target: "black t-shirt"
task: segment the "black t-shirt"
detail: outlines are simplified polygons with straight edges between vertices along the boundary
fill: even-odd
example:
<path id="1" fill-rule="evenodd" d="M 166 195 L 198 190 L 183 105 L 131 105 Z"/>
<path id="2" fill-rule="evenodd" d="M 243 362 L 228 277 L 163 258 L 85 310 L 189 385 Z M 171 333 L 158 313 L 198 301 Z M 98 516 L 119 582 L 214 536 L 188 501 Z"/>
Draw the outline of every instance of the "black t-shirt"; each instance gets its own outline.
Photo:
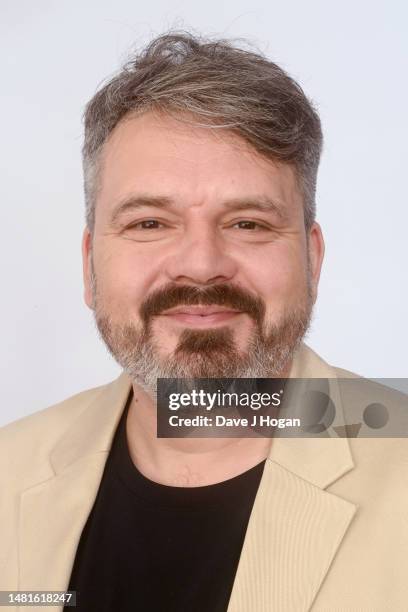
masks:
<path id="1" fill-rule="evenodd" d="M 239 476 L 214 485 L 195 487 L 173 487 L 156 483 L 143 476 L 134 465 L 129 453 L 126 437 L 126 425 L 127 405 L 117 429 L 95 502 L 81 536 L 68 589 L 77 591 L 77 611 L 90 612 L 226 612 L 249 518 L 264 466 L 264 461 Z"/>

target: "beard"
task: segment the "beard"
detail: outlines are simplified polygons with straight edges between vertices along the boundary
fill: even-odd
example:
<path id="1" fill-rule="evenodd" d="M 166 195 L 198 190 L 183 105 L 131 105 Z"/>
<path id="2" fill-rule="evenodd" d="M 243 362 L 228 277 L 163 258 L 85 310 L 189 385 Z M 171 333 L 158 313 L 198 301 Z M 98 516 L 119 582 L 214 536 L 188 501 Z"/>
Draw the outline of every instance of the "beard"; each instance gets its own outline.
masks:
<path id="1" fill-rule="evenodd" d="M 270 378 L 282 376 L 310 326 L 313 304 L 310 276 L 308 271 L 305 294 L 300 303 L 285 312 L 278 323 L 265 325 L 265 303 L 258 297 L 235 285 L 228 283 L 199 288 L 191 285 L 167 285 L 151 294 L 140 306 L 140 322 L 118 322 L 105 308 L 98 294 L 96 278 L 92 269 L 93 306 L 95 321 L 100 335 L 111 354 L 133 381 L 150 394 L 156 394 L 157 378 Z M 152 328 L 153 318 L 168 309 L 180 305 L 215 305 L 226 306 L 246 313 L 254 320 L 254 327 L 245 350 L 239 350 L 235 340 L 233 330 L 227 326 L 204 329 L 186 328 L 181 332 L 175 349 L 167 357 L 162 356 Z"/>

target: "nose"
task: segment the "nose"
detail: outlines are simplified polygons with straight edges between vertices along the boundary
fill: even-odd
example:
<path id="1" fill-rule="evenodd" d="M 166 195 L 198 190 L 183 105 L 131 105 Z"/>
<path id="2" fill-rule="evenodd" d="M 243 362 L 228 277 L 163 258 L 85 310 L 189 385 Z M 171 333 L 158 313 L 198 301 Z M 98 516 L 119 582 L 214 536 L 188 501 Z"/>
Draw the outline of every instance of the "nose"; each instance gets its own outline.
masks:
<path id="1" fill-rule="evenodd" d="M 233 258 L 227 251 L 226 246 L 216 231 L 208 227 L 201 226 L 194 231 L 186 232 L 181 241 L 175 247 L 174 251 L 167 259 L 165 266 L 165 271 L 169 279 L 174 282 L 202 285 L 224 282 L 230 280 L 236 275 L 237 265 Z"/>

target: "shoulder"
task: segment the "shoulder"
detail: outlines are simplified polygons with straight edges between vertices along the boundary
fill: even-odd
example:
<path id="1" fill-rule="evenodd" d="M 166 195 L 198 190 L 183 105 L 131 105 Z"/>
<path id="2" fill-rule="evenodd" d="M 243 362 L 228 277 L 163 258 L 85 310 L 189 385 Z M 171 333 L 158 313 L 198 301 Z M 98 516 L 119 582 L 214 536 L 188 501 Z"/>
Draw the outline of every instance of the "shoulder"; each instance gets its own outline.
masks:
<path id="1" fill-rule="evenodd" d="M 8 424 L 0 428 L 0 463 L 3 467 L 2 472 L 2 478 L 11 479 L 15 484 L 20 478 L 23 482 L 32 473 L 42 474 L 45 480 L 51 474 L 51 468 L 49 462 L 49 456 L 51 451 L 65 433 L 87 408 L 92 403 L 102 395 L 112 383 L 86 390 L 76 394 L 58 403 Z"/>
<path id="2" fill-rule="evenodd" d="M 85 390 L 67 398 L 62 401 L 29 415 L 12 422 L 0 428 L 0 439 L 1 447 L 11 439 L 19 439 L 23 440 L 31 437 L 44 431 L 48 426 L 52 427 L 54 432 L 62 431 L 101 393 L 105 390 L 108 385 L 103 385 L 98 387 Z"/>
<path id="3" fill-rule="evenodd" d="M 398 382 L 391 379 L 372 379 L 364 378 L 348 370 L 334 367 L 339 385 L 345 422 L 355 428 L 349 435 L 348 440 L 353 459 L 358 470 L 353 474 L 348 474 L 351 482 L 354 477 L 358 488 L 362 491 L 369 487 L 373 496 L 375 490 L 378 494 L 386 492 L 388 499 L 393 499 L 392 491 L 401 499 L 405 501 L 405 511 L 408 507 L 408 490 L 406 486 L 408 475 L 408 395 L 393 386 Z"/>
<path id="4" fill-rule="evenodd" d="M 349 426 L 346 434 L 352 455 L 361 473 L 374 472 L 380 473 L 388 470 L 396 470 L 396 476 L 407 477 L 408 467 L 408 395 L 396 388 L 399 381 L 391 379 L 367 378 L 342 367 L 338 367 L 327 363 L 309 347 L 305 345 L 303 349 L 302 358 L 307 367 L 308 376 L 317 376 L 325 378 L 335 379 L 340 395 L 337 399 L 341 408 L 343 422 Z M 333 437 L 339 435 L 340 426 Z M 337 401 L 334 408 L 337 410 Z"/>
<path id="5" fill-rule="evenodd" d="M 407 436 L 408 430 L 408 395 L 399 389 L 398 381 L 393 379 L 368 379 L 341 368 L 333 368 L 336 374 L 345 413 L 346 422 L 361 422 L 362 433 L 372 437 L 402 438 Z"/>

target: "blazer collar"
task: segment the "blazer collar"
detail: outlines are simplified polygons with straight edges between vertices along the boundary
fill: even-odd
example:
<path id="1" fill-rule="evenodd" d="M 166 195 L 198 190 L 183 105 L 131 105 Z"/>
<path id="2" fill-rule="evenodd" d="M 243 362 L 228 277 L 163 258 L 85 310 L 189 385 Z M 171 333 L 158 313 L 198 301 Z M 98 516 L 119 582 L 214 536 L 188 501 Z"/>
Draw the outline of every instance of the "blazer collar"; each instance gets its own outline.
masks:
<path id="1" fill-rule="evenodd" d="M 115 431 L 132 389 L 131 379 L 123 372 L 117 379 L 101 388 L 100 392 L 82 412 L 79 418 L 75 420 L 52 450 L 50 460 L 56 475 L 81 458 L 91 454 L 109 451 Z"/>
<path id="2" fill-rule="evenodd" d="M 334 428 L 341 427 L 345 424 L 342 398 L 336 370 L 325 362 L 313 351 L 303 343 L 295 358 L 289 376 L 291 378 L 304 379 L 295 386 L 295 397 L 291 397 L 291 401 L 298 407 L 297 416 L 301 416 L 304 405 L 303 398 L 306 393 L 324 388 L 335 408 L 335 416 L 330 428 L 325 433 L 325 437 L 301 438 L 292 439 L 279 437 L 273 438 L 269 455 L 269 459 L 314 485 L 323 489 L 354 468 L 348 437 L 338 437 Z M 296 407 L 291 410 L 295 411 Z"/>

